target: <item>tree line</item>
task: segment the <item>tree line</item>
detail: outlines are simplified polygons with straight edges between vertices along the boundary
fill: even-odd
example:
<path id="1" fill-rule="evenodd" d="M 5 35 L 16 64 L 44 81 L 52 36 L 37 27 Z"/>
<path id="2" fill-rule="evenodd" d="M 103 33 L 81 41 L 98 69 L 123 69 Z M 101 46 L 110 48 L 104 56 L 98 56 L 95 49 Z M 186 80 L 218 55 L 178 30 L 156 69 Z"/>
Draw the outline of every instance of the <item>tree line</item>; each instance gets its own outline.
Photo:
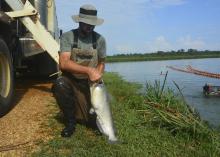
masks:
<path id="1" fill-rule="evenodd" d="M 176 51 L 173 50 L 169 51 L 159 51 L 152 53 L 124 53 L 120 54 L 120 53 L 118 54 L 112 55 L 116 57 L 125 56 L 142 56 L 157 55 L 168 55 L 172 54 L 175 55 L 179 54 L 177 55 L 182 54 L 193 54 L 198 55 L 202 53 L 208 53 L 206 54 L 211 53 L 209 54 L 218 53 L 216 54 L 220 53 L 220 51 L 204 50 L 190 49 L 186 50 L 182 49 L 180 49 Z"/>
<path id="2" fill-rule="evenodd" d="M 130 53 L 116 54 L 112 56 L 107 56 L 107 61 L 110 62 L 115 62 L 132 61 L 142 61 L 153 60 L 157 60 L 182 59 L 187 59 L 206 58 L 220 58 L 220 51 L 203 50 L 203 51 L 195 49 L 190 49 L 186 50 L 182 49 L 180 49 L 176 51 L 172 50 L 173 51 L 158 51 L 155 53 Z"/>

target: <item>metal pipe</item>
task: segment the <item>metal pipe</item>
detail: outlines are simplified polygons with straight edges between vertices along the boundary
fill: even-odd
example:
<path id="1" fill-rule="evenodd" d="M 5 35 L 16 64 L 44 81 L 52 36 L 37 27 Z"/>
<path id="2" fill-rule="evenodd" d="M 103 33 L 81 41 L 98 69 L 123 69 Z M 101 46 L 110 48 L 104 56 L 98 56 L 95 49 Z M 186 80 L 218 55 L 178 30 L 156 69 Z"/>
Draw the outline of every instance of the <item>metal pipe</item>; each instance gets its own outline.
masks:
<path id="1" fill-rule="evenodd" d="M 5 0 L 6 3 L 14 10 L 22 10 L 24 7 L 24 5 L 21 0 Z"/>
<path id="2" fill-rule="evenodd" d="M 46 30 L 48 28 L 47 23 L 47 0 L 34 0 L 34 6 L 38 11 L 38 12 L 40 15 L 40 19 L 41 23 L 45 26 Z"/>

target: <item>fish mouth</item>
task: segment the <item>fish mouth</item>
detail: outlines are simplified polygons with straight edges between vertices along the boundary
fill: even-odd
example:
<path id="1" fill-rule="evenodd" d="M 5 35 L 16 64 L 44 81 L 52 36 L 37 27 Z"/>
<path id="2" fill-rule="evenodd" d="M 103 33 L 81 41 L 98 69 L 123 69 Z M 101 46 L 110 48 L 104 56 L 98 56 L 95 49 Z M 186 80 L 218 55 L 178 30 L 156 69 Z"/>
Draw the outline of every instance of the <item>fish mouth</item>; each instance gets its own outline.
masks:
<path id="1" fill-rule="evenodd" d="M 94 82 L 88 82 L 91 84 L 89 85 L 95 87 L 99 85 L 104 85 L 104 81 L 103 80 L 99 80 Z"/>
<path id="2" fill-rule="evenodd" d="M 104 81 L 102 80 L 100 80 L 95 83 L 99 85 L 101 84 L 104 84 Z"/>
<path id="3" fill-rule="evenodd" d="M 104 83 L 103 80 L 101 80 L 97 82 L 93 82 L 92 85 L 94 87 L 104 87 Z"/>

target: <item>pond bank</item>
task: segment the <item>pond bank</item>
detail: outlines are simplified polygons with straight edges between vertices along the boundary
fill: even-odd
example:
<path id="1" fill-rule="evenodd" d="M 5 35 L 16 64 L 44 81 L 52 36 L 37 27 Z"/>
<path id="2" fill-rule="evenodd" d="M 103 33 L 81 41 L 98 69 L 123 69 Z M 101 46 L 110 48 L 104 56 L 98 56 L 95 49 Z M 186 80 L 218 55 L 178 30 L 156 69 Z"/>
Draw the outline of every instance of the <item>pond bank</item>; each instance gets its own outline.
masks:
<path id="1" fill-rule="evenodd" d="M 110 63 L 111 62 L 121 62 L 138 61 L 151 61 L 168 60 L 173 60 L 190 59 L 194 59 L 211 58 L 220 58 L 220 52 L 218 51 L 210 51 L 208 52 L 183 52 L 165 53 L 159 53 L 141 54 L 124 54 L 112 56 L 107 56 L 107 57 L 106 61 Z"/>
<path id="2" fill-rule="evenodd" d="M 141 85 L 131 83 L 124 81 L 121 77 L 114 73 L 105 73 L 104 80 L 109 92 L 112 96 L 111 100 L 111 104 L 115 125 L 117 129 L 117 134 L 120 140 L 123 141 L 123 144 L 113 145 L 109 145 L 104 137 L 99 135 L 93 130 L 82 125 L 77 125 L 75 134 L 69 139 L 60 138 L 60 131 L 64 125 L 60 121 L 60 113 L 54 101 L 51 105 L 53 114 L 44 128 L 48 128 L 52 137 L 54 137 L 48 142 L 40 144 L 40 150 L 31 155 L 40 157 L 45 156 L 95 156 L 93 157 L 102 156 L 144 156 L 154 157 L 165 156 L 173 157 L 180 156 L 188 157 L 195 156 L 211 156 L 216 157 L 220 155 L 220 142 L 219 133 L 210 129 L 210 131 L 214 138 L 210 139 L 204 137 L 194 138 L 197 136 L 192 136 L 187 133 L 181 132 L 174 133 L 165 127 L 155 125 L 150 121 L 145 119 L 151 114 L 142 114 L 139 110 L 146 110 L 147 106 L 146 105 L 145 97 L 138 94 Z M 169 94 L 168 98 L 170 98 Z"/>

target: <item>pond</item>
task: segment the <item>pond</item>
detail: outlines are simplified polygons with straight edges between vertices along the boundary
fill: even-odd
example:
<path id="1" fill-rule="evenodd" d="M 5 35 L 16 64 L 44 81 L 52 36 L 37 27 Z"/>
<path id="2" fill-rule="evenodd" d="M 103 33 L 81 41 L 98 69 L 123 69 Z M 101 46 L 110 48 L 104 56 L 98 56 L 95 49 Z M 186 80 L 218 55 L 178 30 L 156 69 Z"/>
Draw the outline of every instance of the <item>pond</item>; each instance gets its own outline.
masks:
<path id="1" fill-rule="evenodd" d="M 173 82 L 174 80 L 178 84 L 187 102 L 198 111 L 203 119 L 208 121 L 212 125 L 217 127 L 220 123 L 220 97 L 208 97 L 208 98 L 203 95 L 202 87 L 207 83 L 211 83 L 215 85 L 220 85 L 220 79 L 210 78 L 192 74 L 190 73 L 185 73 L 177 71 L 172 70 L 166 67 L 169 66 L 181 67 L 183 68 L 189 65 L 197 69 L 214 73 L 220 73 L 220 58 L 210 58 L 206 59 L 196 59 L 176 60 L 154 61 L 131 62 L 109 63 L 106 64 L 106 72 L 116 72 L 120 75 L 126 80 L 130 82 L 136 82 L 141 83 L 144 87 L 147 81 L 154 83 L 155 80 L 163 81 L 165 76 L 164 74 L 168 71 L 167 81 L 166 86 L 173 89 L 177 89 Z"/>

